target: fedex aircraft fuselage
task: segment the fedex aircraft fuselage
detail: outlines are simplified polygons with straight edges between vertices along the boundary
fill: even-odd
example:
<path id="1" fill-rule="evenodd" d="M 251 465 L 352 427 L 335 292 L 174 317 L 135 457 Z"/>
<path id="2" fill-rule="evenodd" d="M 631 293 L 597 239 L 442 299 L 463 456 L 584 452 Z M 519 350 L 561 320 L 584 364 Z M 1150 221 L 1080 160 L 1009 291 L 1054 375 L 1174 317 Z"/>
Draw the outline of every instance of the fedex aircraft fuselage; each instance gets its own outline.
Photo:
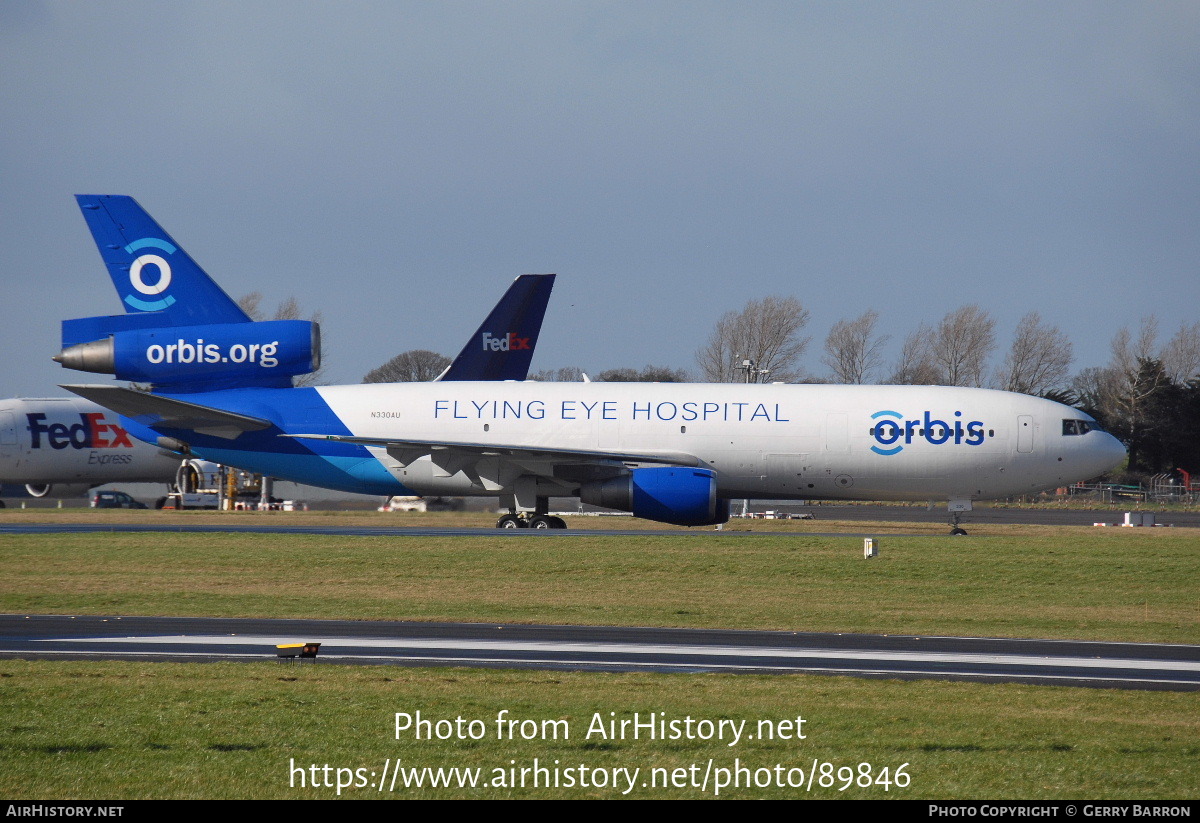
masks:
<path id="1" fill-rule="evenodd" d="M 250 389 L 180 395 L 181 400 L 271 420 L 271 428 L 230 437 L 179 430 L 194 452 L 206 458 L 281 477 L 355 491 L 396 494 L 519 495 L 520 478 L 533 479 L 536 496 L 587 495 L 588 484 L 617 463 L 629 468 L 658 463 L 712 470 L 719 498 L 910 500 L 976 500 L 1031 493 L 1092 477 L 1114 466 L 1126 454 L 1123 446 L 1080 411 L 1048 400 L 1000 391 L 955 387 L 629 383 L 555 383 L 511 382 L 359 385 L 297 390 Z"/>
<path id="2" fill-rule="evenodd" d="M 182 458 L 164 455 L 161 449 L 134 438 L 120 422 L 118 415 L 84 399 L 74 398 L 20 398 L 0 401 L 0 483 L 26 486 L 33 496 L 43 496 L 54 488 L 65 497 L 80 494 L 92 486 L 113 482 L 172 482 Z"/>

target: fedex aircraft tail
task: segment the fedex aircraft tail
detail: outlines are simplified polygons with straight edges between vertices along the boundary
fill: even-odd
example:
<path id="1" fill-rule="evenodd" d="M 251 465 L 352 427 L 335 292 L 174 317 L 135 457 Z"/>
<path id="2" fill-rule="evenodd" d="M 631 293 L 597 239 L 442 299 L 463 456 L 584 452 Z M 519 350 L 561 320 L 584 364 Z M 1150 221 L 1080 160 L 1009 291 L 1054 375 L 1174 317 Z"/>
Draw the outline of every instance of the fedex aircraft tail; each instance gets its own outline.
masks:
<path id="1" fill-rule="evenodd" d="M 215 323 L 250 322 L 250 318 L 162 228 L 132 197 L 119 195 L 77 195 L 76 198 L 126 312 L 131 314 L 154 313 L 154 327 L 191 326 Z"/>
<path id="2" fill-rule="evenodd" d="M 517 278 L 447 369 L 438 379 L 444 381 L 497 381 L 526 379 L 554 281 L 555 274 L 527 274 Z"/>

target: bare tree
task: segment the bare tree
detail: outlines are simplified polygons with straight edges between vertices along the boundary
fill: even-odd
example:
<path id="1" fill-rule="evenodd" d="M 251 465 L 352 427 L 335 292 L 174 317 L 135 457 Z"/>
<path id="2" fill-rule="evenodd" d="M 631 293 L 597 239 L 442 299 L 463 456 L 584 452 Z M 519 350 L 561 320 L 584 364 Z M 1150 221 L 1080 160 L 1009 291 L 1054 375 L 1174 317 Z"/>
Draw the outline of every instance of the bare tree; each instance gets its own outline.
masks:
<path id="1" fill-rule="evenodd" d="M 981 386 L 984 381 L 987 360 L 994 346 L 994 321 L 988 313 L 973 303 L 946 314 L 935 330 L 930 341 L 932 360 L 937 369 L 940 384 L 954 386 Z"/>
<path id="2" fill-rule="evenodd" d="M 933 358 L 931 342 L 932 333 L 929 327 L 922 323 L 917 330 L 906 337 L 902 347 L 900 357 L 888 382 L 892 384 L 905 385 L 936 385 L 939 381 L 939 373 Z"/>
<path id="3" fill-rule="evenodd" d="M 841 320 L 834 324 L 825 341 L 823 361 L 832 371 L 835 383 L 852 384 L 863 384 L 878 369 L 882 361 L 881 350 L 890 337 L 875 335 L 875 328 L 879 315 L 875 310 L 869 310 L 855 320 Z"/>
<path id="4" fill-rule="evenodd" d="M 529 375 L 529 379 L 541 382 L 579 382 L 583 379 L 584 373 L 582 369 L 578 367 L 564 367 L 557 369 L 550 369 L 542 370 L 533 374 Z"/>
<path id="5" fill-rule="evenodd" d="M 305 319 L 303 310 L 299 302 L 294 296 L 290 296 L 281 301 L 269 318 L 262 306 L 263 296 L 260 292 L 252 292 L 239 297 L 236 302 L 252 321 L 257 322 L 267 320 L 292 320 Z M 319 311 L 306 318 L 313 322 L 321 323 L 321 314 Z"/>
<path id="6" fill-rule="evenodd" d="M 303 319 L 302 311 L 298 302 L 294 297 L 289 297 L 280 302 L 272 319 L 279 320 L 294 320 Z M 320 313 L 316 312 L 311 319 L 315 322 L 320 322 Z"/>
<path id="7" fill-rule="evenodd" d="M 1070 389 L 1075 399 L 1075 405 L 1107 425 L 1111 424 L 1110 411 L 1115 408 L 1119 391 L 1119 378 L 1113 368 L 1090 367 L 1082 370 L 1072 379 Z"/>
<path id="8" fill-rule="evenodd" d="M 998 383 L 1004 390 L 1040 396 L 1063 387 L 1067 379 L 1069 367 L 1073 359 L 1073 348 L 1071 343 L 1057 327 L 1043 324 L 1038 312 L 1029 312 L 1018 324 L 1013 343 L 998 377 Z"/>
<path id="9" fill-rule="evenodd" d="M 1180 329 L 1163 348 L 1160 358 L 1167 376 L 1177 385 L 1181 386 L 1193 379 L 1200 378 L 1200 322 L 1189 323 L 1181 323 Z"/>
<path id="10" fill-rule="evenodd" d="M 1112 356 L 1110 366 L 1115 369 L 1130 383 L 1134 382 L 1140 369 L 1140 361 L 1158 358 L 1157 344 L 1158 326 L 1157 316 L 1151 315 L 1142 319 L 1136 338 L 1130 333 L 1129 327 L 1123 327 L 1115 334 L 1111 344 Z"/>
<path id="11" fill-rule="evenodd" d="M 743 360 L 752 360 L 758 370 L 767 370 L 769 380 L 789 382 L 799 379 L 802 373 L 798 362 L 810 339 L 799 336 L 809 318 L 809 313 L 795 297 L 769 296 L 760 300 L 748 302 L 742 311 L 730 311 L 719 320 L 707 344 L 697 352 L 697 362 L 705 379 L 712 382 L 741 382 L 746 376 L 737 368 Z"/>
<path id="12" fill-rule="evenodd" d="M 648 365 L 639 371 L 631 368 L 617 368 L 604 371 L 597 376 L 597 380 L 601 382 L 689 382 L 689 375 L 684 369 L 674 370 L 668 367 Z"/>
<path id="13" fill-rule="evenodd" d="M 421 382 L 433 380 L 450 365 L 450 359 L 429 350 L 410 350 L 395 356 L 379 367 L 367 373 L 363 379 L 362 383 Z"/>
<path id="14" fill-rule="evenodd" d="M 1112 358 L 1109 368 L 1113 389 L 1109 398 L 1110 406 L 1104 410 L 1106 421 L 1131 449 L 1133 443 L 1140 440 L 1146 423 L 1148 402 L 1167 380 L 1158 358 L 1157 341 L 1158 325 L 1157 318 L 1152 315 L 1142 319 L 1137 335 L 1132 335 L 1127 327 L 1122 327 L 1114 336 L 1112 343 Z M 1136 465 L 1135 455 L 1131 453 L 1130 465 Z"/>
<path id="15" fill-rule="evenodd" d="M 253 292 L 241 296 L 236 301 L 237 304 L 252 321 L 260 321 L 266 319 L 261 309 L 261 303 L 264 296 L 259 292 Z"/>

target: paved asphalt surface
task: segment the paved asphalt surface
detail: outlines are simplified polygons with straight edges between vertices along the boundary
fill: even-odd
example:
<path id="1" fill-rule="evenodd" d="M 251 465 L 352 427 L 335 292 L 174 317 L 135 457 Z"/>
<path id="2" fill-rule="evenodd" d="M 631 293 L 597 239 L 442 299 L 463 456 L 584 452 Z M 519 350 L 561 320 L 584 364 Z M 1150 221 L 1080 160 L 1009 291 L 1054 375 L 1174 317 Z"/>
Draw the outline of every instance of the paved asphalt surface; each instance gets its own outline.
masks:
<path id="1" fill-rule="evenodd" d="M 321 642 L 319 662 L 365 665 L 371 664 L 543 668 L 556 670 L 813 673 L 901 679 L 930 678 L 997 682 L 1001 681 L 1133 689 L 1200 690 L 1200 646 L 943 637 L 922 637 L 607 627 L 201 618 L 0 615 L 0 657 L 16 658 L 262 661 L 275 658 L 277 644 Z"/>

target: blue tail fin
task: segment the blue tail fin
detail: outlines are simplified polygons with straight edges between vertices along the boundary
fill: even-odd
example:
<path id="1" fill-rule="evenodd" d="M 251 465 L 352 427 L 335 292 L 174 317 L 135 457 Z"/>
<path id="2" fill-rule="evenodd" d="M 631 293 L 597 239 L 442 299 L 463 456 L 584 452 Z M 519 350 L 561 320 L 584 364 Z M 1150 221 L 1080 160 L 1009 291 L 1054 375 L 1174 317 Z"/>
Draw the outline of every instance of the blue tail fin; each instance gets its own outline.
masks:
<path id="1" fill-rule="evenodd" d="M 54 359 L 66 368 L 115 375 L 118 379 L 146 383 L 163 390 L 184 393 L 244 387 L 291 387 L 294 377 L 320 369 L 320 328 L 313 321 L 253 321 L 131 197 L 112 195 L 79 195 L 75 196 L 127 313 L 117 315 L 71 319 L 62 322 L 62 351 Z"/>
<path id="2" fill-rule="evenodd" d="M 116 195 L 75 195 L 126 312 L 132 314 L 154 312 L 154 327 L 190 326 L 217 323 L 250 322 L 250 318 L 156 222 L 132 197 Z M 131 325 L 143 325 L 130 317 Z"/>
<path id="3" fill-rule="evenodd" d="M 445 381 L 494 381 L 526 379 L 554 281 L 555 274 L 519 276 L 451 364 L 438 379 Z"/>

